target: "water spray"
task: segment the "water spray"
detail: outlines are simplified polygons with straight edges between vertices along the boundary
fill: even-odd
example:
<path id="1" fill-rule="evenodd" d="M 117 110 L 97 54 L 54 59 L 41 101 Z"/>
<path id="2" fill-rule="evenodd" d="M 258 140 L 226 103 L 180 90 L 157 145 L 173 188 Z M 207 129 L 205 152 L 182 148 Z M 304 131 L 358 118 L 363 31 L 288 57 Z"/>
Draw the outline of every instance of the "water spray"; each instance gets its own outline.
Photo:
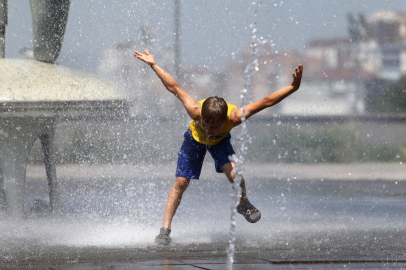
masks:
<path id="1" fill-rule="evenodd" d="M 227 252 L 228 257 L 227 264 L 227 269 L 232 270 L 233 268 L 235 248 L 236 222 L 235 218 L 236 214 L 236 207 L 238 206 L 241 196 L 241 189 L 240 185 L 242 180 L 242 165 L 246 156 L 248 147 L 247 144 L 251 143 L 251 138 L 246 127 L 245 118 L 245 113 L 244 108 L 247 104 L 247 94 L 251 88 L 254 74 L 259 70 L 258 63 L 258 39 L 256 35 L 257 29 L 257 23 L 253 22 L 250 26 L 251 34 L 251 40 L 250 44 L 251 52 L 251 60 L 246 67 L 244 71 L 244 87 L 240 95 L 241 100 L 242 118 L 241 131 L 236 140 L 237 144 L 238 154 L 231 155 L 230 160 L 235 163 L 235 169 L 234 167 L 235 177 L 233 183 L 233 192 L 231 195 L 232 199 L 231 212 L 231 221 L 229 245 Z M 254 15 L 255 17 L 261 4 L 260 0 L 253 3 L 257 6 Z"/>

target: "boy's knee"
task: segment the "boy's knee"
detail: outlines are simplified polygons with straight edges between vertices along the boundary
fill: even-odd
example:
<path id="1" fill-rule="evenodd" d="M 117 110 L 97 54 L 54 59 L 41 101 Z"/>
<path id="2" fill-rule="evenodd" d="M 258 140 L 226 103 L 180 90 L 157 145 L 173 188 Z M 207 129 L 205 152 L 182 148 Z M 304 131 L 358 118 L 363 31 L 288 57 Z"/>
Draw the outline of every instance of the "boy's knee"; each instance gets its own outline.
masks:
<path id="1" fill-rule="evenodd" d="M 190 180 L 189 178 L 177 177 L 175 178 L 174 187 L 178 189 L 184 190 L 188 187 Z"/>
<path id="2" fill-rule="evenodd" d="M 229 179 L 234 179 L 235 177 L 235 170 L 234 172 L 235 164 L 232 162 L 225 164 L 222 166 L 223 173 L 224 172 Z"/>

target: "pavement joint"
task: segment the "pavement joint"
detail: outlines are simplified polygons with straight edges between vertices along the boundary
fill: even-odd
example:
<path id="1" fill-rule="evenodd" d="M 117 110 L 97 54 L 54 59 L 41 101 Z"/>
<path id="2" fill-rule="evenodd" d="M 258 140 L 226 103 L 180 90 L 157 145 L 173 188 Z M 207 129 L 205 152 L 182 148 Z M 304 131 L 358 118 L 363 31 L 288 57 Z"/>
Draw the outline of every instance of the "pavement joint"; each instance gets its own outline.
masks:
<path id="1" fill-rule="evenodd" d="M 207 270 L 211 270 L 211 269 L 198 266 L 192 264 L 186 263 L 180 260 L 173 259 L 168 257 L 161 257 L 168 260 L 180 262 L 181 264 L 179 265 L 186 265 L 195 267 L 200 269 Z"/>

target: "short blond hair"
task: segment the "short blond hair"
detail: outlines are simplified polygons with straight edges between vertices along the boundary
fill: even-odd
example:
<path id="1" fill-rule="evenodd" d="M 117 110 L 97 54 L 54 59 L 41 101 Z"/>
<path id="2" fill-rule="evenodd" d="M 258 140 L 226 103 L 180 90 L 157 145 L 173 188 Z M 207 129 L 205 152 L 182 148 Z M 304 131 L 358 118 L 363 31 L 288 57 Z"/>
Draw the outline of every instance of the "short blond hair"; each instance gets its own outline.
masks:
<path id="1" fill-rule="evenodd" d="M 219 121 L 223 122 L 227 120 L 228 105 L 227 104 L 223 98 L 220 98 L 216 96 L 212 97 L 210 97 L 205 100 L 202 105 L 201 114 L 202 118 L 203 118 L 209 122 L 215 122 Z"/>

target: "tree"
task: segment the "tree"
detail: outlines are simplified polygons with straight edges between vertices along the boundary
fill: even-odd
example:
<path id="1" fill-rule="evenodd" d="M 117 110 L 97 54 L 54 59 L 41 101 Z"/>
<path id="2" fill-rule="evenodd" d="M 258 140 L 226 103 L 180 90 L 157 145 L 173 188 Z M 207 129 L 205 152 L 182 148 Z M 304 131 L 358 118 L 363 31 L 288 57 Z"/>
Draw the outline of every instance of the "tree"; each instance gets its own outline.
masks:
<path id="1" fill-rule="evenodd" d="M 368 25 L 366 21 L 365 16 L 362 14 L 358 14 L 358 20 L 352 13 L 348 13 L 347 15 L 348 25 L 349 23 L 348 30 L 350 39 L 354 42 L 357 43 L 361 41 L 366 41 L 368 38 L 367 33 L 367 29 Z"/>
<path id="2" fill-rule="evenodd" d="M 395 83 L 391 84 L 387 86 L 376 87 L 375 89 L 367 86 L 368 91 L 369 89 L 369 94 L 367 97 L 367 111 L 373 113 L 406 113 L 406 73 Z"/>

